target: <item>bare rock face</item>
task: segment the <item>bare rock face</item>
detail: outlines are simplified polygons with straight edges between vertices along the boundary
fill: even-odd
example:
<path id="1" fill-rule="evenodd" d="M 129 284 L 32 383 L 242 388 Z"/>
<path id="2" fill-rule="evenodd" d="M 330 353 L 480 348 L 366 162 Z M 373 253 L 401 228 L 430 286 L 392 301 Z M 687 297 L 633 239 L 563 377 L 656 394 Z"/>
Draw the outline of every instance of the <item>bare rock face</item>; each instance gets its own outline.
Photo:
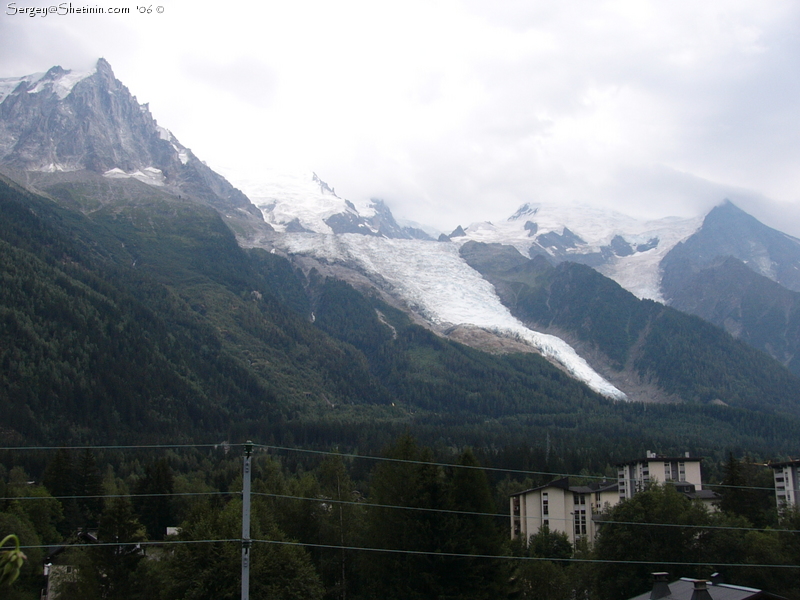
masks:
<path id="1" fill-rule="evenodd" d="M 108 62 L 101 58 L 90 73 L 77 73 L 55 66 L 43 75 L 33 75 L 21 78 L 0 80 L 0 163 L 15 170 L 51 173 L 87 170 L 111 178 L 133 178 L 179 195 L 187 195 L 213 207 L 226 216 L 263 221 L 261 214 L 245 195 L 203 163 L 153 118 L 146 104 L 140 104 L 124 85 L 116 79 Z"/>

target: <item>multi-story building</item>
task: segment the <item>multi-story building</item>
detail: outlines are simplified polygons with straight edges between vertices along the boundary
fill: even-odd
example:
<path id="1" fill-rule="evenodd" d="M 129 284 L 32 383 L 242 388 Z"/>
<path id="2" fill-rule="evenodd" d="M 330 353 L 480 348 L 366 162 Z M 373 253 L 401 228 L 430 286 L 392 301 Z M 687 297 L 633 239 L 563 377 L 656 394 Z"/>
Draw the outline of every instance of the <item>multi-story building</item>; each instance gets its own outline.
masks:
<path id="1" fill-rule="evenodd" d="M 653 452 L 647 451 L 645 458 L 630 461 L 618 464 L 618 490 L 620 499 L 628 499 L 651 483 L 672 483 L 678 486 L 679 490 L 685 493 L 689 491 L 696 493 L 702 491 L 702 487 L 700 463 L 702 459 L 690 457 L 688 452 L 682 457 L 673 457 L 658 455 Z"/>
<path id="2" fill-rule="evenodd" d="M 717 493 L 702 488 L 700 464 L 702 459 L 689 457 L 688 453 L 681 457 L 662 456 L 648 451 L 645 458 L 618 464 L 618 479 L 616 483 L 604 480 L 585 486 L 570 486 L 568 478 L 558 479 L 546 485 L 510 495 L 511 539 L 521 537 L 526 540 L 546 524 L 551 531 L 565 532 L 572 544 L 585 537 L 590 540 L 594 539 L 597 528 L 602 521 L 601 512 L 632 496 L 649 484 L 668 483 L 690 499 L 702 501 L 713 510 L 720 497 Z"/>
<path id="3" fill-rule="evenodd" d="M 777 507 L 779 511 L 791 506 L 797 506 L 800 499 L 800 479 L 798 476 L 798 469 L 800 469 L 800 460 L 792 460 L 792 461 L 777 463 L 771 463 L 770 466 L 773 470 L 775 491 Z"/>
<path id="4" fill-rule="evenodd" d="M 605 508 L 617 503 L 619 499 L 616 483 L 604 480 L 585 486 L 570 486 L 568 478 L 563 478 L 542 486 L 514 494 L 510 498 L 511 522 L 511 537 L 527 539 L 545 525 L 551 530 L 565 533 L 572 544 L 583 538 L 593 539 L 596 532 L 596 524 L 593 518 Z"/>

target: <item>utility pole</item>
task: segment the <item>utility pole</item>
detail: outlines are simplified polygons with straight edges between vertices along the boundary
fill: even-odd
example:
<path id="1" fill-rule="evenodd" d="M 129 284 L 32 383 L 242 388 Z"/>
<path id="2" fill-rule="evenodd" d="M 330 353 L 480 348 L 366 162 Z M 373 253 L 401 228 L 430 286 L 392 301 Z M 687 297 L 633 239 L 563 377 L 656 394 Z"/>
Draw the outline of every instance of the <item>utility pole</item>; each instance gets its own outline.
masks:
<path id="1" fill-rule="evenodd" d="M 251 491 L 251 460 L 253 443 L 248 440 L 245 445 L 245 450 L 243 472 L 243 485 L 242 524 L 242 561 L 241 584 L 241 600 L 249 600 L 249 580 L 250 558 L 251 542 L 250 535 Z"/>

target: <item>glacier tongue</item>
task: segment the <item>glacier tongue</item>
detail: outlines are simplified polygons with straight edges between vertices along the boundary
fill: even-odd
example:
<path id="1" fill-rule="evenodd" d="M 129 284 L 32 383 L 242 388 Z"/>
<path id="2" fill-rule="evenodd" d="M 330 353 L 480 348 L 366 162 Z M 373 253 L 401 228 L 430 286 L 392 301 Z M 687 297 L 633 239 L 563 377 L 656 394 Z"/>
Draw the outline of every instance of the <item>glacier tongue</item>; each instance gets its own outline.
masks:
<path id="1" fill-rule="evenodd" d="M 516 319 L 500 301 L 492 285 L 461 258 L 456 244 L 424 241 L 380 238 L 355 234 L 332 235 L 312 234 L 285 234 L 274 242 L 290 253 L 307 255 L 321 259 L 343 261 L 357 264 L 365 271 L 378 274 L 393 287 L 393 292 L 427 319 L 438 325 L 472 325 L 522 340 L 539 350 L 543 355 L 563 365 L 566 370 L 597 392 L 615 399 L 627 399 L 626 395 L 595 372 L 565 341 L 554 336 L 533 331 Z"/>

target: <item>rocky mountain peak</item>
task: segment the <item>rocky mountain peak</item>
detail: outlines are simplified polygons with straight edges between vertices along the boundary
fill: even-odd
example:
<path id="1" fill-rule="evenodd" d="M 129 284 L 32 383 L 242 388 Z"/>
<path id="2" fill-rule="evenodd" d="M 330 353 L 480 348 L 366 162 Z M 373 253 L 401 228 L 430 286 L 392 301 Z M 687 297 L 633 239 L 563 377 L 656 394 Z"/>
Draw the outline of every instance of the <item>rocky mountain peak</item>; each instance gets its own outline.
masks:
<path id="1" fill-rule="evenodd" d="M 56 65 L 40 76 L 33 75 L 20 78 L 0 80 L 0 164 L 22 172 L 52 173 L 85 171 L 113 179 L 135 179 L 178 195 L 192 197 L 215 208 L 231 218 L 262 221 L 261 214 L 242 193 L 195 157 L 192 153 L 155 121 L 146 104 L 140 104 L 124 84 L 116 78 L 109 62 L 101 57 L 91 72 L 74 72 Z"/>

